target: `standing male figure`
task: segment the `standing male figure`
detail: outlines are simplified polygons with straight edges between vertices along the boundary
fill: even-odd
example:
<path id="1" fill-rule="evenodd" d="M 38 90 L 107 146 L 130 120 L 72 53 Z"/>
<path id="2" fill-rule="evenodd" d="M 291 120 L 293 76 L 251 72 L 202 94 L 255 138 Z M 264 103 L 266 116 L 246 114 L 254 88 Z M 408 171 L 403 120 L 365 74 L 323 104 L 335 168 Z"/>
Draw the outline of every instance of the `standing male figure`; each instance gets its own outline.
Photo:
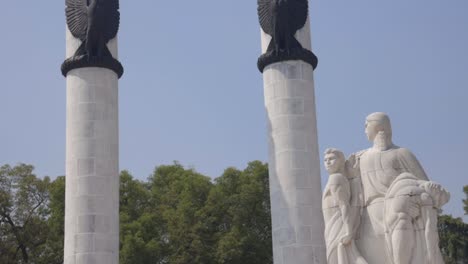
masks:
<path id="1" fill-rule="evenodd" d="M 355 244 L 356 232 L 360 216 L 361 206 L 356 206 L 356 201 L 360 195 L 360 185 L 355 184 L 356 180 L 348 178 L 344 155 L 340 150 L 330 148 L 325 151 L 324 162 L 325 167 L 329 174 L 329 178 L 323 194 L 322 206 L 325 224 L 325 230 L 324 234 L 327 248 L 327 260 L 328 264 L 367 264 L 359 252 Z"/>
<path id="2" fill-rule="evenodd" d="M 366 260 L 372 264 L 383 263 L 381 264 L 392 263 L 387 253 L 385 241 L 385 225 L 383 207 L 384 209 L 384 200 L 388 189 L 394 180 L 401 174 L 406 172 L 413 175 L 418 179 L 427 181 L 428 179 L 422 167 L 414 155 L 407 149 L 398 147 L 392 143 L 392 131 L 389 117 L 384 112 L 371 113 L 366 119 L 365 132 L 369 141 L 373 143 L 372 147 L 354 154 L 347 161 L 354 165 L 354 173 L 361 176 L 364 198 L 364 207 L 359 236 L 357 243 L 358 247 Z M 419 207 L 415 206 L 409 210 L 419 211 Z"/>

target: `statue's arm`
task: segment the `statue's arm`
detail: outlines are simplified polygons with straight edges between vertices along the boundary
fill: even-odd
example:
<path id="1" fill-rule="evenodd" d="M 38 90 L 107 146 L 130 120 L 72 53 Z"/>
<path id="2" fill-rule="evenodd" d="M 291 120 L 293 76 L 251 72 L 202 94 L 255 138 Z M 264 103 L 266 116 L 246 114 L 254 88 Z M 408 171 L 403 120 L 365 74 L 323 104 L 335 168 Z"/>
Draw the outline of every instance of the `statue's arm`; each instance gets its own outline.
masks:
<path id="1" fill-rule="evenodd" d="M 424 170 L 419 162 L 413 153 L 407 149 L 401 148 L 399 152 L 400 157 L 399 158 L 402 163 L 402 164 L 408 171 L 408 172 L 412 174 L 421 180 L 429 181 L 429 180 Z"/>

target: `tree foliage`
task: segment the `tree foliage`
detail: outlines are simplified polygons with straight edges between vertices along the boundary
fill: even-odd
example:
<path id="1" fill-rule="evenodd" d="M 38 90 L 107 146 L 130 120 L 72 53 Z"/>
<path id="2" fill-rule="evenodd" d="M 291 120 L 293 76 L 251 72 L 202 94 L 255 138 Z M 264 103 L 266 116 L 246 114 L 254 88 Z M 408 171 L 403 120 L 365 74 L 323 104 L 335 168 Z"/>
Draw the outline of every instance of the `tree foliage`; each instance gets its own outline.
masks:
<path id="1" fill-rule="evenodd" d="M 271 240 L 269 204 L 268 177 L 267 166 L 260 162 L 252 162 L 243 172 L 230 167 L 213 183 L 210 178 L 202 175 L 191 169 L 186 169 L 178 163 L 157 167 L 146 183 L 135 180 L 127 171 L 121 174 L 121 248 L 120 257 L 121 263 L 172 263 L 176 264 L 193 263 L 271 263 Z"/>
<path id="2" fill-rule="evenodd" d="M 267 264 L 272 263 L 272 246 L 268 173 L 268 166 L 260 161 L 249 162 L 245 169 L 227 168 L 220 177 L 213 180 L 192 169 L 188 169 L 177 163 L 157 167 L 145 181 L 138 180 L 127 171 L 122 171 L 120 175 L 120 263 L 125 264 L 233 264 L 256 263 Z M 31 165 L 20 164 L 14 167 L 7 165 L 0 167 L 0 263 L 5 264 L 23 263 L 46 264 L 63 264 L 63 247 L 65 200 L 65 177 L 61 176 L 52 181 L 47 176 L 41 179 L 35 176 Z M 468 225 L 459 218 L 444 215 L 439 217 L 440 246 L 447 264 L 468 263 Z M 468 198 L 468 185 L 463 189 L 467 196 L 463 201 L 466 213 Z"/>
<path id="3" fill-rule="evenodd" d="M 47 240 L 47 236 L 49 232 L 49 227 L 47 224 L 47 220 L 49 213 L 49 195 L 48 188 L 50 184 L 50 178 L 38 179 L 33 173 L 33 166 L 29 165 L 21 164 L 14 167 L 7 165 L 0 167 L 0 240 L 1 244 L 0 251 L 0 262 L 5 264 L 12 263 L 34 263 L 44 257 L 42 249 Z"/>
<path id="4" fill-rule="evenodd" d="M 44 257 L 40 263 L 59 264 L 63 264 L 63 254 L 57 254 L 57 252 L 63 253 L 64 243 L 63 244 L 64 233 L 64 227 L 65 205 L 65 176 L 60 176 L 48 185 L 49 197 L 49 213 L 47 221 L 48 233 L 44 247 L 42 248 Z"/>
<path id="5" fill-rule="evenodd" d="M 438 225 L 440 241 L 439 243 L 441 250 L 443 256 L 446 264 L 468 263 L 468 224 L 464 223 L 461 218 L 454 218 L 449 215 L 441 215 L 438 220 Z"/>
<path id="6" fill-rule="evenodd" d="M 214 257 L 215 263 L 272 263 L 271 224 L 267 165 L 257 161 L 250 163 L 244 171 L 240 171 L 234 168 L 228 168 L 223 175 L 215 180 L 216 184 L 210 193 L 204 213 L 207 217 L 208 222 L 211 226 L 212 233 L 217 242 L 214 248 Z"/>
<path id="7" fill-rule="evenodd" d="M 455 218 L 449 215 L 440 215 L 438 221 L 438 227 L 439 231 L 440 243 L 439 244 L 446 264 L 468 263 L 468 224 L 464 223 L 461 218 Z M 463 191 L 466 195 L 466 199 L 463 199 L 463 203 L 465 214 L 468 214 L 468 185 L 463 187 Z"/>

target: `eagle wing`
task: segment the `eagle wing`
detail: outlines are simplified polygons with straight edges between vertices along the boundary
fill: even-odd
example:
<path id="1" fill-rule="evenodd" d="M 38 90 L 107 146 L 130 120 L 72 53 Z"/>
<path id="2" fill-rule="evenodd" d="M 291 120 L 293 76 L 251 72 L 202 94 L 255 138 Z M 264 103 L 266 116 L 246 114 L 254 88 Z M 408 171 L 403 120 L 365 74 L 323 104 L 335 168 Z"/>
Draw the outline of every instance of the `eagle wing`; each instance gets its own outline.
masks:
<path id="1" fill-rule="evenodd" d="M 85 41 L 86 37 L 86 33 L 88 25 L 87 9 L 86 0 L 66 0 L 66 18 L 68 27 L 73 36 L 81 40 L 81 41 Z"/>
<path id="2" fill-rule="evenodd" d="M 295 32 L 300 29 L 303 28 L 307 20 L 308 14 L 308 0 L 288 0 L 289 21 L 290 32 Z"/>
<path id="3" fill-rule="evenodd" d="M 117 34 L 119 29 L 120 19 L 119 4 L 119 0 L 101 0 L 101 4 L 102 8 L 106 11 L 105 19 L 101 20 L 102 24 L 102 28 L 103 32 L 102 33 L 105 41 L 107 42 L 112 39 L 116 37 Z"/>
<path id="4" fill-rule="evenodd" d="M 271 0 L 258 0 L 258 6 L 257 8 L 259 20 L 261 27 L 265 33 L 269 35 L 273 35 L 273 28 L 272 15 L 273 17 L 272 10 L 274 2 Z"/>
<path id="5" fill-rule="evenodd" d="M 308 0 L 288 0 L 288 12 L 289 14 L 288 21 L 290 29 L 290 32 L 295 32 L 300 29 L 304 26 L 307 20 L 308 14 Z M 260 24 L 264 32 L 270 35 L 274 34 L 273 29 L 273 12 L 274 0 L 258 0 L 258 8 L 257 8 Z"/>

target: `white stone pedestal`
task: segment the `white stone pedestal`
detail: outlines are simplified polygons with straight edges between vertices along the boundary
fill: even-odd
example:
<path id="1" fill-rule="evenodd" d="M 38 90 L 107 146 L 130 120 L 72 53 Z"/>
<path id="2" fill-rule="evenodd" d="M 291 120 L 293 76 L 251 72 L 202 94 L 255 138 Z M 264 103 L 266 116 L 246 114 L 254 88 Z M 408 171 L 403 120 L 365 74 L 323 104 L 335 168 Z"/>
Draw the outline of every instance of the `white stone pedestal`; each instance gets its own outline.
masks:
<path id="1" fill-rule="evenodd" d="M 92 67 L 71 70 L 66 76 L 67 90 L 66 153 L 66 195 L 65 218 L 65 241 L 64 264 L 117 264 L 119 260 L 119 202 L 118 125 L 118 78 L 116 73 L 108 69 Z M 67 57 L 71 56 L 79 43 L 71 37 L 68 31 L 67 38 Z M 117 50 L 114 44 L 113 52 Z"/>
<path id="2" fill-rule="evenodd" d="M 274 264 L 326 264 L 326 252 L 324 240 L 324 226 L 321 205 L 321 189 L 320 164 L 317 135 L 315 101 L 313 77 L 313 69 L 311 65 L 302 61 L 287 61 L 269 65 L 263 71 L 264 85 L 264 94 L 268 120 L 270 189 L 272 221 Z M 310 31 L 308 21 L 305 27 L 296 34 L 304 48 L 310 49 Z M 262 44 L 264 53 L 271 38 L 262 31 Z"/>

